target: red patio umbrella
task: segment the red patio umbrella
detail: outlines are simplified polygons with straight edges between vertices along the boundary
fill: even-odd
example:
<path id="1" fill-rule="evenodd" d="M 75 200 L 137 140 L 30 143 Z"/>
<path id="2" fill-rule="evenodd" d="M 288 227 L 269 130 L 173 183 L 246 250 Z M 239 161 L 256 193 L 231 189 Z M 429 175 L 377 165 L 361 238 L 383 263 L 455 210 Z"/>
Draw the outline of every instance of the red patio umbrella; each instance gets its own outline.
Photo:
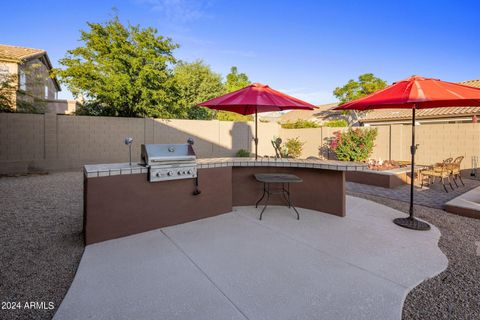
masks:
<path id="1" fill-rule="evenodd" d="M 244 115 L 255 114 L 255 159 L 257 159 L 258 138 L 257 134 L 258 120 L 258 112 L 266 112 L 287 110 L 294 109 L 299 109 L 312 110 L 317 107 L 313 105 L 275 90 L 266 85 L 258 83 L 254 83 L 244 88 L 201 103 L 197 105 L 207 107 L 211 109 L 227 111 L 238 113 Z"/>
<path id="2" fill-rule="evenodd" d="M 418 230 L 426 230 L 431 229 L 429 225 L 414 218 L 413 202 L 414 196 L 414 158 L 417 147 L 415 143 L 415 109 L 436 108 L 458 106 L 480 106 L 480 88 L 477 88 L 450 82 L 445 82 L 438 79 L 426 78 L 418 76 L 412 76 L 367 96 L 347 103 L 335 108 L 337 110 L 356 110 L 389 109 L 397 108 L 406 109 L 412 109 L 412 132 L 411 159 L 411 178 L 409 218 L 398 218 L 393 221 L 398 225 L 408 228 Z"/>

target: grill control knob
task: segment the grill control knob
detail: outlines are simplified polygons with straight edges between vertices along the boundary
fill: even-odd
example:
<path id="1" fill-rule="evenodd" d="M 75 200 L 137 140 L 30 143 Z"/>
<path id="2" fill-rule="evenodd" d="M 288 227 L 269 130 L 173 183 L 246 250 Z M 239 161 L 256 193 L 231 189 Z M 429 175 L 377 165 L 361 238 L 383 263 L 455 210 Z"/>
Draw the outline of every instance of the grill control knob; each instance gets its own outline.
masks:
<path id="1" fill-rule="evenodd" d="M 189 170 L 188 171 L 187 173 L 189 174 L 189 175 L 193 173 L 191 169 Z"/>
<path id="2" fill-rule="evenodd" d="M 161 173 L 160 175 L 160 172 L 157 172 L 156 175 L 156 177 L 160 177 Z"/>
<path id="3" fill-rule="evenodd" d="M 180 175 L 183 173 L 180 171 L 178 171 L 177 174 Z"/>
<path id="4" fill-rule="evenodd" d="M 173 172 L 172 171 L 168 171 L 167 175 L 170 176 L 174 175 L 173 174 Z"/>

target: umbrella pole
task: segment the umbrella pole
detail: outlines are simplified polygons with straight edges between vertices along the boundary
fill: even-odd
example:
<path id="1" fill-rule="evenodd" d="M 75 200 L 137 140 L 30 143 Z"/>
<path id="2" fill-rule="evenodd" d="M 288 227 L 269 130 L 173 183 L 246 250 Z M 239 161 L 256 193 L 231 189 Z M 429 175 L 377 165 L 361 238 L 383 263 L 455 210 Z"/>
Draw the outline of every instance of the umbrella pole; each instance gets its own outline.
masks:
<path id="1" fill-rule="evenodd" d="M 412 144 L 410 148 L 411 152 L 411 174 L 410 191 L 410 195 L 409 218 L 400 218 L 394 219 L 394 223 L 400 226 L 411 229 L 418 230 L 423 230 L 425 231 L 430 229 L 430 225 L 424 222 L 418 220 L 414 218 L 414 192 L 415 170 L 415 155 L 417 147 L 415 143 L 415 121 L 416 105 L 414 105 L 412 109 Z"/>
<path id="2" fill-rule="evenodd" d="M 411 155 L 411 173 L 410 194 L 410 199 L 409 214 L 409 218 L 412 219 L 414 218 L 414 205 L 413 207 L 414 199 L 414 190 L 415 172 L 414 168 L 415 158 L 416 149 L 415 138 L 415 113 L 416 115 L 415 104 L 412 110 L 412 134 Z"/>
<path id="3" fill-rule="evenodd" d="M 255 113 L 255 140 L 254 138 L 255 146 L 255 160 L 257 160 L 258 154 L 258 138 L 257 134 L 258 130 L 258 111 L 256 106 Z"/>

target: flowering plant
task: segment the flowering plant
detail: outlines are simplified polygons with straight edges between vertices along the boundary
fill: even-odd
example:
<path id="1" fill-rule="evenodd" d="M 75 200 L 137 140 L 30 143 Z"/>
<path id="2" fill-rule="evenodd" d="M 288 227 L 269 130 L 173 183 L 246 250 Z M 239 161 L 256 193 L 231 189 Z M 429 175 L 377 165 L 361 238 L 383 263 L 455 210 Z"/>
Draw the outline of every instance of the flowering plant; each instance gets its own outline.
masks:
<path id="1" fill-rule="evenodd" d="M 377 129 L 373 128 L 357 128 L 355 129 L 349 128 L 348 131 L 342 132 L 338 131 L 334 132 L 334 135 L 329 144 L 330 149 L 334 152 L 339 160 L 346 161 L 364 161 L 368 159 L 373 150 L 375 139 L 377 135 Z"/>

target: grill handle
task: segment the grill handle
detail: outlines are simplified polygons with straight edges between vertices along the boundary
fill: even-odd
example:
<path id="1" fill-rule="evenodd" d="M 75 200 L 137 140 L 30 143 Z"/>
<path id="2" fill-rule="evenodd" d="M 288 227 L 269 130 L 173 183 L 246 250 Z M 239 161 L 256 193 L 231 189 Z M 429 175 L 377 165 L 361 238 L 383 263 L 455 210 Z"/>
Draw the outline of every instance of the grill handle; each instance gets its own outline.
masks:
<path id="1" fill-rule="evenodd" d="M 196 196 L 201 194 L 201 189 L 200 191 L 198 187 L 199 185 L 199 181 L 198 174 L 197 172 L 197 177 L 195 179 L 195 188 L 193 192 L 193 196 L 194 195 Z"/>

